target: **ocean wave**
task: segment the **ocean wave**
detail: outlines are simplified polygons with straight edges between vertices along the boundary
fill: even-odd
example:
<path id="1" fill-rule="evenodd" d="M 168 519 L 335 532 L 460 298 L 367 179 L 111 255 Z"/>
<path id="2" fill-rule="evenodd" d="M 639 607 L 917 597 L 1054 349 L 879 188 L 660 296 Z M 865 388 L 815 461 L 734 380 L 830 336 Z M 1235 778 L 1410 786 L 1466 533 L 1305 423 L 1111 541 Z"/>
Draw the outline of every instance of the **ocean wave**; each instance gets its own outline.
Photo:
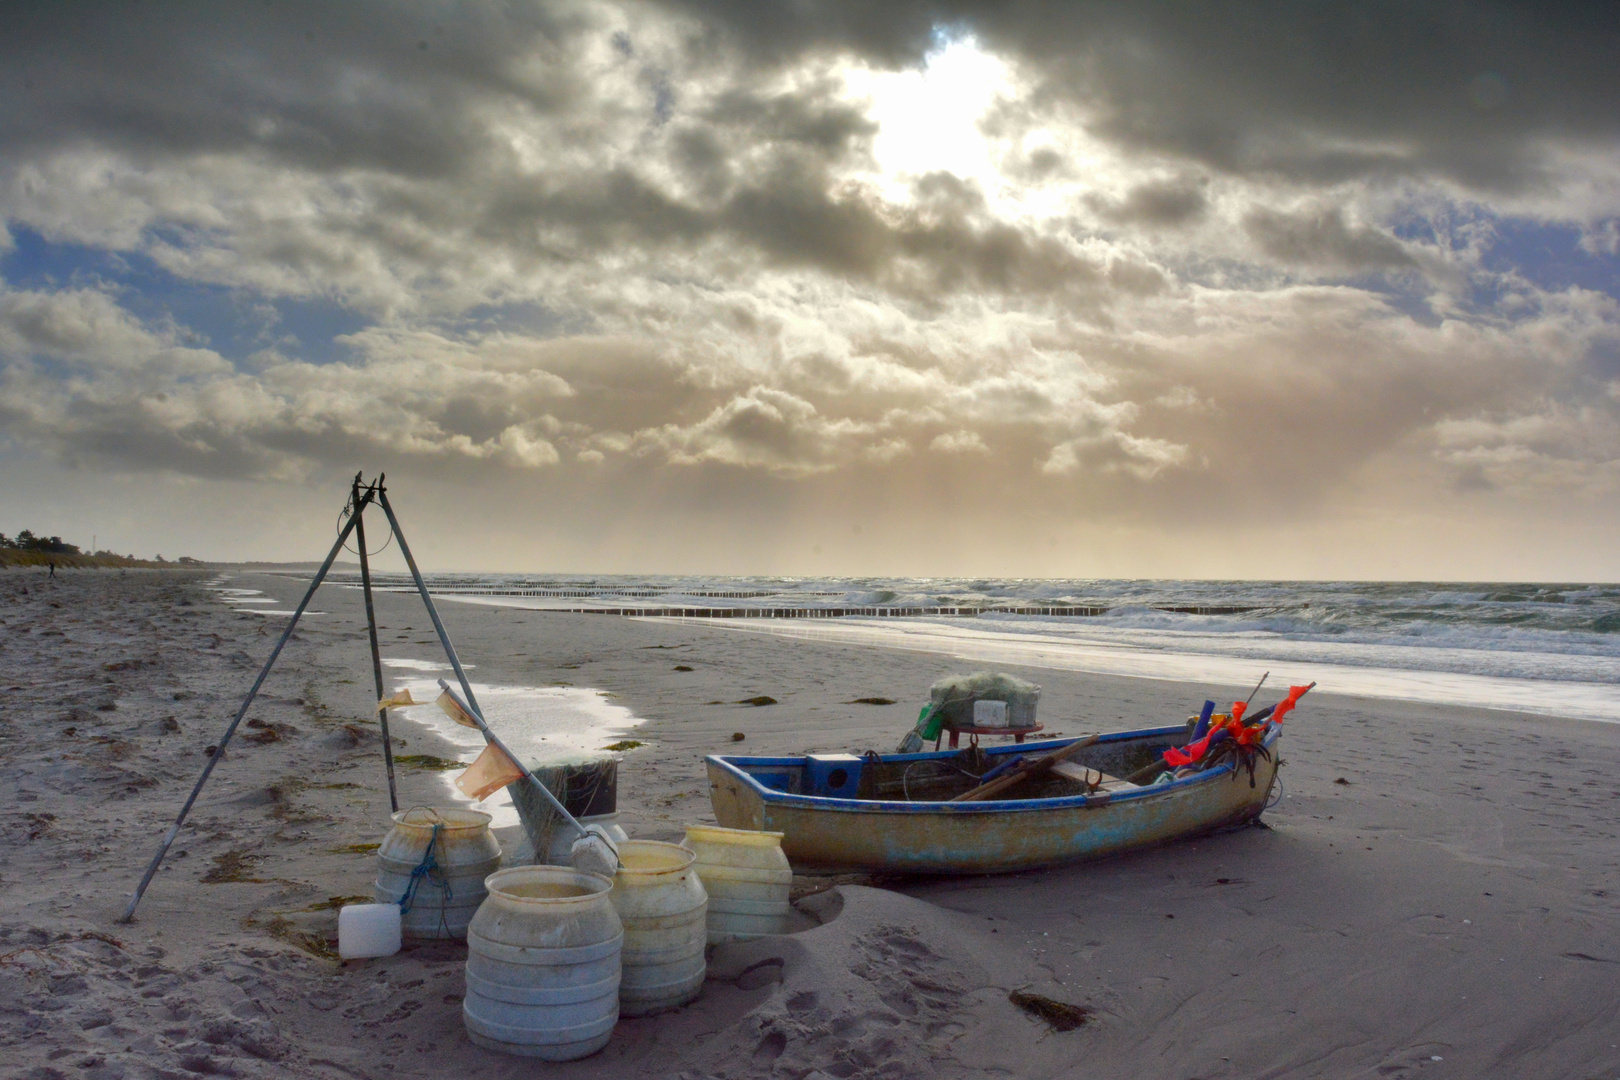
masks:
<path id="1" fill-rule="evenodd" d="M 618 607 L 988 609 L 978 618 L 1004 632 L 1124 642 L 1141 649 L 1233 656 L 1290 655 L 1338 663 L 1386 665 L 1409 670 L 1511 673 L 1524 677 L 1620 682 L 1620 586 L 1606 583 L 1442 582 L 1332 582 L 959 578 L 528 574 L 429 574 L 435 591 L 529 596 L 537 607 Z M 1099 616 L 1058 618 L 1006 613 L 1007 609 L 1064 607 L 1103 610 Z M 378 574 L 381 586 L 407 588 L 409 578 Z"/>

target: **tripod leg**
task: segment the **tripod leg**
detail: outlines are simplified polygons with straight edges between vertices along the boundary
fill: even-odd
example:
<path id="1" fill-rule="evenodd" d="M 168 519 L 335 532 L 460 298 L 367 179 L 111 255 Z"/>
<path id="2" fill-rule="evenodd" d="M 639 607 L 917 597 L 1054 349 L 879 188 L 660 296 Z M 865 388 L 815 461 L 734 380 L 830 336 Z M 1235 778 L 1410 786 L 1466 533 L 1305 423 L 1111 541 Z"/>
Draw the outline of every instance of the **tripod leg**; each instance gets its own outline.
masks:
<path id="1" fill-rule="evenodd" d="M 381 665 L 377 623 L 374 608 L 368 555 L 363 522 L 360 513 L 355 513 L 355 535 L 358 543 L 364 601 L 377 700 L 382 701 L 387 695 L 384 685 Z M 399 808 L 387 708 L 377 709 L 382 736 L 385 767 L 392 812 L 397 812 Z M 355 485 L 355 503 L 359 503 L 358 478 Z"/>
<path id="2" fill-rule="evenodd" d="M 209 758 L 174 823 L 166 834 L 138 886 L 126 911 L 119 921 L 125 923 L 131 922 L 137 906 L 217 763 L 223 756 L 227 745 L 260 689 L 356 523 L 364 503 L 370 501 L 371 496 L 367 494 L 339 536 L 331 551 L 311 582 L 308 590 L 289 620 L 288 624 L 238 711 L 217 744 L 218 750 Z"/>

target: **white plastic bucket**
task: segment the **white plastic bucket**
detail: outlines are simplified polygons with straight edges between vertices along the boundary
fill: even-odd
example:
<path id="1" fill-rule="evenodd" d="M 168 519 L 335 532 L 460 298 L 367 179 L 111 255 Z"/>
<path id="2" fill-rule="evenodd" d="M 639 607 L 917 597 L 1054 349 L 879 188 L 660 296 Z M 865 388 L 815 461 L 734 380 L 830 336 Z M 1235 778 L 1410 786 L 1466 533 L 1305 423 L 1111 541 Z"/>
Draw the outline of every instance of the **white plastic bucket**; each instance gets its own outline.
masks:
<path id="1" fill-rule="evenodd" d="M 413 872 L 422 865 L 431 843 L 435 869 L 421 877 L 408 910 L 402 914 L 402 931 L 407 938 L 465 938 L 468 923 L 486 896 L 484 879 L 500 868 L 500 846 L 489 829 L 490 814 L 456 808 L 418 807 L 392 814 L 394 825 L 378 848 L 378 873 L 373 892 L 378 903 L 399 903 L 411 886 Z"/>
<path id="2" fill-rule="evenodd" d="M 787 932 L 790 917 L 789 894 L 793 870 L 781 848 L 782 833 L 694 825 L 687 830 L 684 845 L 697 855 L 695 868 L 708 894 L 707 941 L 712 944 Z"/>
<path id="3" fill-rule="evenodd" d="M 596 1052 L 608 1042 L 618 1017 L 623 926 L 609 898 L 614 884 L 607 878 L 559 867 L 531 866 L 503 870 L 487 878 L 488 895 L 469 924 L 463 1019 L 471 1041 L 485 1049 L 555 1061 L 575 1060 Z"/>
<path id="4" fill-rule="evenodd" d="M 619 844 L 619 867 L 610 898 L 624 926 L 623 974 L 620 986 L 620 1011 L 627 1016 L 642 1016 L 683 1005 L 700 995 L 706 971 L 705 957 L 707 897 L 698 875 L 693 870 L 695 854 L 677 844 L 632 840 Z"/>

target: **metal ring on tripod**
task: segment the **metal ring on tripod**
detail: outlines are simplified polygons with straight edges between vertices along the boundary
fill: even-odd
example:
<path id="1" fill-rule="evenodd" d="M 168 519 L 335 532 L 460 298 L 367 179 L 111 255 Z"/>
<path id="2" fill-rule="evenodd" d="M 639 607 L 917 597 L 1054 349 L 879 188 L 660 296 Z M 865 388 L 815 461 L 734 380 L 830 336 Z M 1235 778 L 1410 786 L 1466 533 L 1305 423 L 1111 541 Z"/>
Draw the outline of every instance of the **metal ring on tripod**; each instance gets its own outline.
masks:
<path id="1" fill-rule="evenodd" d="M 336 524 L 336 531 L 341 533 L 345 522 L 348 517 L 352 515 L 354 502 L 352 496 L 350 500 L 339 513 Z M 366 555 L 368 559 L 386 550 L 392 543 L 394 536 L 391 524 L 389 534 L 383 545 L 374 551 L 368 551 Z M 358 550 L 349 546 L 346 540 L 342 549 L 358 555 Z"/>

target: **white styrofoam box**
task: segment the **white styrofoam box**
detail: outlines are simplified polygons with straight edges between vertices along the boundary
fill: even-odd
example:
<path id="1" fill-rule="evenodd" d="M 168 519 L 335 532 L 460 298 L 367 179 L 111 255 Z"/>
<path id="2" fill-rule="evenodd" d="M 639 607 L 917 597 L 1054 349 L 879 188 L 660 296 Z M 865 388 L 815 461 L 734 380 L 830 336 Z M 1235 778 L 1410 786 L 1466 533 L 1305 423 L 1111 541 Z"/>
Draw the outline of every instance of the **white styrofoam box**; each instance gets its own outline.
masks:
<path id="1" fill-rule="evenodd" d="M 340 909 L 338 923 L 338 951 L 343 960 L 392 956 L 400 950 L 402 941 L 401 909 L 396 903 L 346 905 Z"/>
<path id="2" fill-rule="evenodd" d="M 973 725 L 977 727 L 996 728 L 1008 726 L 1008 707 L 1006 701 L 976 700 L 973 706 Z"/>

